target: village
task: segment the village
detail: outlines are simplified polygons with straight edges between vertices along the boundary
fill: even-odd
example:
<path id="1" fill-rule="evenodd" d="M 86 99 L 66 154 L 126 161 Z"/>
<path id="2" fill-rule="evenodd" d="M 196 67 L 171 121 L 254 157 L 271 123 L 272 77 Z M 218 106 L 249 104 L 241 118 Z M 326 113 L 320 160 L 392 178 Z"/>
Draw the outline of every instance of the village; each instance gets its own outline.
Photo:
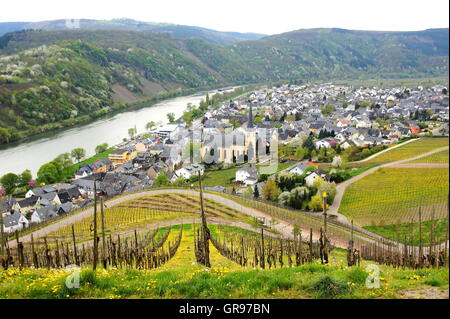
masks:
<path id="1" fill-rule="evenodd" d="M 234 168 L 234 176 L 230 179 L 207 184 L 204 189 L 243 195 L 250 190 L 254 197 L 261 196 L 266 182 L 273 176 L 283 171 L 302 177 L 302 183 L 309 189 L 315 187 L 316 178 L 332 183 L 333 177 L 319 167 L 319 163 L 328 163 L 335 168 L 341 165 L 345 151 L 351 149 L 363 159 L 392 145 L 419 136 L 448 136 L 449 106 L 448 89 L 440 85 L 425 89 L 421 87 L 414 88 L 396 87 L 383 88 L 371 87 L 367 88 L 329 84 L 313 85 L 286 85 L 258 90 L 207 109 L 202 117 L 194 119 L 189 123 L 180 120 L 153 128 L 147 132 L 131 138 L 115 146 L 108 156 L 89 164 L 81 165 L 70 183 L 57 183 L 53 185 L 38 185 L 28 190 L 23 199 L 6 196 L 1 200 L 4 232 L 13 233 L 86 207 L 93 204 L 94 188 L 108 198 L 152 188 L 167 187 L 196 187 L 200 175 L 208 177 L 229 167 Z M 277 170 L 268 174 L 261 174 L 259 169 L 274 159 L 283 163 Z"/>

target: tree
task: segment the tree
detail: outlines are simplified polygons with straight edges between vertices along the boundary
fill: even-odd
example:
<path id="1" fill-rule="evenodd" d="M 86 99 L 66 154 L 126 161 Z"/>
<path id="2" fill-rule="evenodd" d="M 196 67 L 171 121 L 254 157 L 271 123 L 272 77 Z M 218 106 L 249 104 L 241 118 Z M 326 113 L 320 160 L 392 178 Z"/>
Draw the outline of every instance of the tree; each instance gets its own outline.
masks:
<path id="1" fill-rule="evenodd" d="M 169 181 L 166 175 L 162 173 L 160 174 L 159 174 L 155 180 L 153 185 L 156 187 L 165 186 L 169 184 Z"/>
<path id="2" fill-rule="evenodd" d="M 316 195 L 312 197 L 310 202 L 309 204 L 309 208 L 314 211 L 320 211 L 323 209 L 323 205 L 321 197 L 317 195 Z"/>
<path id="3" fill-rule="evenodd" d="M 76 148 L 71 151 L 71 157 L 75 159 L 76 159 L 77 163 L 78 162 L 87 155 L 84 149 L 82 148 Z"/>
<path id="4" fill-rule="evenodd" d="M 331 166 L 335 168 L 340 168 L 342 164 L 342 158 L 339 156 L 334 156 L 332 162 Z"/>
<path id="5" fill-rule="evenodd" d="M 145 127 L 147 129 L 145 130 L 150 130 L 154 128 L 156 125 L 154 121 L 151 121 L 147 123 Z"/>
<path id="6" fill-rule="evenodd" d="M 7 173 L 0 178 L 0 183 L 4 189 L 7 194 L 12 194 L 12 193 L 16 187 L 17 187 L 20 180 L 19 176 L 13 173 Z"/>
<path id="7" fill-rule="evenodd" d="M 259 190 L 257 185 L 254 186 L 253 197 L 257 199 L 258 197 L 259 199 L 260 193 L 259 195 Z"/>
<path id="8" fill-rule="evenodd" d="M 128 130 L 128 134 L 131 140 L 132 138 L 133 140 L 133 136 L 134 137 L 136 133 L 136 129 L 134 128 L 129 128 Z"/>
<path id="9" fill-rule="evenodd" d="M 108 143 L 102 143 L 104 144 L 97 145 L 95 149 L 96 154 L 99 154 L 105 152 L 108 148 L 109 147 Z"/>
<path id="10" fill-rule="evenodd" d="M 290 206 L 294 208 L 301 209 L 302 207 L 303 202 L 309 197 L 309 189 L 306 187 L 300 186 L 302 187 L 297 187 L 291 190 L 290 194 Z"/>
<path id="11" fill-rule="evenodd" d="M 317 187 L 317 194 L 323 201 L 323 194 L 326 193 L 327 195 L 327 202 L 330 206 L 332 204 L 337 193 L 336 186 L 334 182 L 331 183 L 323 180 L 322 180 L 317 183 L 317 186 L 315 182 L 315 186 Z"/>
<path id="12" fill-rule="evenodd" d="M 42 182 L 46 184 L 50 184 L 58 181 L 59 179 L 58 169 L 57 168 L 54 164 L 55 163 L 50 162 L 41 166 L 37 174 L 39 183 L 40 182 Z"/>
<path id="13" fill-rule="evenodd" d="M 243 197 L 251 199 L 253 196 L 253 190 L 251 186 L 248 186 L 243 193 L 242 192 Z"/>
<path id="14" fill-rule="evenodd" d="M 312 135 L 309 135 L 307 139 L 303 142 L 302 147 L 306 148 L 311 152 L 315 150 L 316 148 Z"/>
<path id="15" fill-rule="evenodd" d="M 174 123 L 175 121 L 175 114 L 172 112 L 168 113 L 166 114 L 168 115 L 166 115 L 169 121 L 169 123 Z"/>
<path id="16" fill-rule="evenodd" d="M 275 201 L 277 200 L 280 193 L 280 191 L 275 182 L 273 179 L 271 179 L 267 181 L 263 188 L 263 198 L 267 200 Z"/>
<path id="17" fill-rule="evenodd" d="M 9 143 L 12 137 L 10 131 L 8 129 L 4 128 L 0 128 L 0 144 L 4 144 Z"/>
<path id="18" fill-rule="evenodd" d="M 30 170 L 26 170 L 22 172 L 19 177 L 19 184 L 22 186 L 26 186 L 32 179 L 32 175 Z"/>
<path id="19" fill-rule="evenodd" d="M 56 157 L 52 162 L 57 168 L 60 173 L 62 173 L 63 170 L 67 169 L 73 165 L 73 162 L 71 158 L 73 156 L 69 153 L 63 153 Z"/>
<path id="20" fill-rule="evenodd" d="M 173 187 L 174 186 L 180 187 L 186 185 L 187 181 L 182 177 L 177 178 L 174 182 L 172 182 Z"/>
<path id="21" fill-rule="evenodd" d="M 295 156 L 299 159 L 301 160 L 309 157 L 309 153 L 310 153 L 309 149 L 304 147 L 298 147 L 300 148 L 296 148 Z"/>
<path id="22" fill-rule="evenodd" d="M 285 191 L 281 193 L 278 198 L 278 203 L 285 206 L 289 206 L 290 204 L 291 197 L 291 193 L 289 191 Z"/>

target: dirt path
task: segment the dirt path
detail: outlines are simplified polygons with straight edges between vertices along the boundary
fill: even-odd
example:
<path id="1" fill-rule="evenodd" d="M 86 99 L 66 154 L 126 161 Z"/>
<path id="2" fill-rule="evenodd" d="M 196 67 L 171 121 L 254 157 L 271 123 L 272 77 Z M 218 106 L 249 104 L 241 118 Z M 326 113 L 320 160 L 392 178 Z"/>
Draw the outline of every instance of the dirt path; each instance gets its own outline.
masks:
<path id="1" fill-rule="evenodd" d="M 401 147 L 412 142 L 419 140 L 419 138 L 415 138 L 417 139 L 412 139 L 402 143 L 386 149 L 370 156 L 362 160 L 358 161 L 351 162 L 348 164 L 353 164 L 362 163 L 370 160 L 382 154 L 390 151 L 399 147 Z"/>

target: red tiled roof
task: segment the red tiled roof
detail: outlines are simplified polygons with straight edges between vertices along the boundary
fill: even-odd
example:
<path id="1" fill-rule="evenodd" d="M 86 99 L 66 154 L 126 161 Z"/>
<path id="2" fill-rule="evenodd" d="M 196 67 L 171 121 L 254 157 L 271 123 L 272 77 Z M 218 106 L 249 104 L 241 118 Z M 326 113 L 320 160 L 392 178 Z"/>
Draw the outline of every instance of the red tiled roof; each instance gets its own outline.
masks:
<path id="1" fill-rule="evenodd" d="M 310 165 L 312 165 L 317 167 L 320 166 L 316 163 L 314 163 L 309 161 L 305 164 Z"/>

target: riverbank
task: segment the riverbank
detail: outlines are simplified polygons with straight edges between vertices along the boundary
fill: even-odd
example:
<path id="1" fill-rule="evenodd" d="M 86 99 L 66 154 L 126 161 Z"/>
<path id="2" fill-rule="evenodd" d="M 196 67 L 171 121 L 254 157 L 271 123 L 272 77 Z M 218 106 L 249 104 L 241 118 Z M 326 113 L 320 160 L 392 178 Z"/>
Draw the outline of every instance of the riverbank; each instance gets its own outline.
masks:
<path id="1" fill-rule="evenodd" d="M 86 151 L 86 158 L 95 155 L 94 149 L 98 144 L 106 143 L 111 146 L 121 143 L 124 137 L 128 137 L 128 128 L 137 127 L 137 134 L 144 133 L 146 124 L 151 121 L 158 123 L 167 123 L 167 113 L 174 113 L 177 118 L 181 117 L 186 110 L 188 104 L 198 105 L 204 99 L 207 93 L 211 96 L 219 91 L 215 90 L 203 91 L 190 95 L 177 97 L 156 102 L 148 103 L 141 102 L 123 111 L 112 112 L 89 122 L 34 136 L 28 139 L 6 146 L 0 146 L 0 176 L 10 172 L 18 174 L 25 169 L 30 169 L 34 177 L 42 164 L 51 161 L 61 153 L 70 152 L 73 148 L 83 147 Z M 253 86 L 245 86 L 244 90 L 251 90 Z"/>
<path id="2" fill-rule="evenodd" d="M 26 130 L 20 133 L 19 138 L 11 140 L 9 143 L 0 143 L 0 150 L 16 146 L 26 142 L 30 142 L 41 138 L 45 138 L 47 133 L 51 133 L 55 134 L 64 130 L 72 128 L 79 127 L 89 124 L 98 120 L 111 117 L 120 113 L 136 110 L 153 105 L 154 104 L 167 99 L 193 94 L 199 90 L 197 89 L 176 89 L 159 93 L 131 103 L 117 103 L 109 107 L 105 107 L 88 115 L 84 115 L 59 122 L 50 123 Z"/>
<path id="3" fill-rule="evenodd" d="M 138 132 L 144 132 L 146 123 L 151 121 L 158 122 L 167 122 L 166 114 L 172 112 L 181 117 L 188 103 L 197 104 L 205 97 L 202 93 L 177 97 L 154 103 L 143 104 L 120 112 L 116 111 L 85 123 L 37 135 L 22 141 L 0 147 L 0 176 L 10 172 L 15 173 L 20 173 L 25 169 L 30 169 L 34 176 L 42 164 L 49 162 L 62 153 L 69 152 L 73 149 L 80 147 L 86 150 L 86 158 L 94 155 L 96 146 L 103 143 L 113 146 L 122 142 L 123 138 L 128 136 L 128 128 L 137 127 Z"/>

